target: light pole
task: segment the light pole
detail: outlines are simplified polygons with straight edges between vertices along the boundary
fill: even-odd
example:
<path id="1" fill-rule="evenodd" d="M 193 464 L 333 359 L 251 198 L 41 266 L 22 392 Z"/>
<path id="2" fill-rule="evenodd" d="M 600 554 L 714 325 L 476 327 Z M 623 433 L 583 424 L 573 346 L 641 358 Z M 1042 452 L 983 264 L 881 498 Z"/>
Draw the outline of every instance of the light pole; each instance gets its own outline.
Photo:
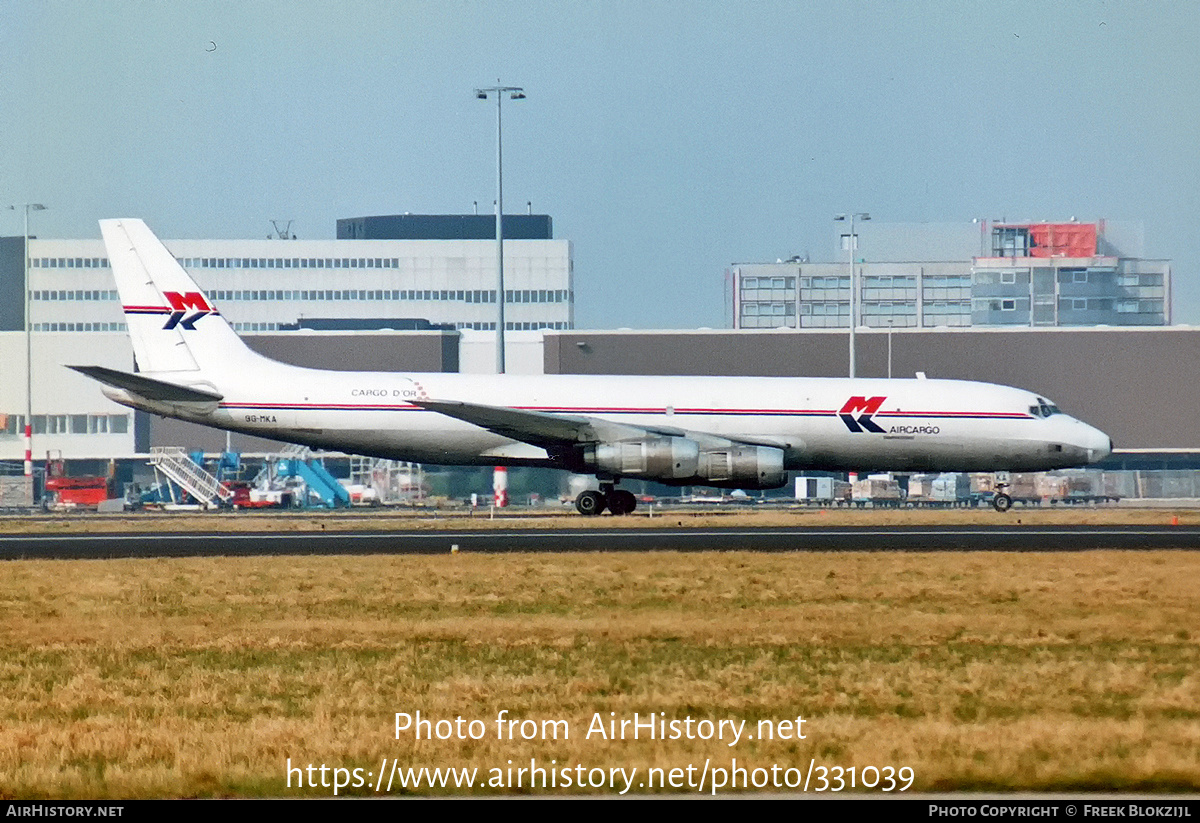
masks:
<path id="1" fill-rule="evenodd" d="M 25 455 L 24 464 L 24 476 L 32 478 L 33 473 L 32 466 L 32 332 L 29 272 L 30 268 L 29 239 L 29 211 L 39 211 L 47 209 L 44 205 L 36 203 L 28 203 L 23 205 L 24 213 L 24 316 L 26 343 L 26 411 L 24 434 Z M 16 210 L 19 206 L 9 205 L 9 210 Z"/>
<path id="2" fill-rule="evenodd" d="M 888 331 L 887 342 L 888 346 L 887 351 L 888 363 L 887 376 L 890 380 L 892 377 L 892 333 L 894 320 L 890 317 L 887 322 L 888 326 Z"/>
<path id="3" fill-rule="evenodd" d="M 835 216 L 835 221 L 850 221 L 850 230 L 848 240 L 850 267 L 849 276 L 850 293 L 849 344 L 849 377 L 853 379 L 856 375 L 856 349 L 855 336 L 857 320 L 856 304 L 855 259 L 857 240 L 854 228 L 856 219 L 864 221 L 870 220 L 870 213 L 860 213 L 840 214 Z"/>
<path id="4" fill-rule="evenodd" d="M 498 288 L 497 293 L 498 312 L 497 335 L 497 372 L 501 374 L 505 373 L 505 347 L 504 343 L 505 321 L 505 291 L 503 265 L 503 230 L 502 223 L 503 209 L 502 186 L 502 101 L 506 93 L 513 100 L 526 99 L 522 88 L 498 86 L 493 87 L 477 88 L 475 92 L 477 98 L 487 100 L 490 94 L 495 96 L 497 107 L 497 138 L 496 143 L 497 187 L 496 224 Z"/>

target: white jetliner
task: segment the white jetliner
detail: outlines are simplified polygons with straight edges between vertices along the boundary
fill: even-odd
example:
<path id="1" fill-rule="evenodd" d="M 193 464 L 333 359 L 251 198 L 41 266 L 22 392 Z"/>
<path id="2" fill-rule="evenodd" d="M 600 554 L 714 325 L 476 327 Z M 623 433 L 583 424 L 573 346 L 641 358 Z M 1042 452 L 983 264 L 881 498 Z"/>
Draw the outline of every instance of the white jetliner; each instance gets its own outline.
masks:
<path id="1" fill-rule="evenodd" d="M 623 478 L 639 478 L 670 484 L 762 489 L 784 486 L 788 470 L 1035 471 L 1091 464 L 1109 455 L 1113 444 L 1104 433 L 1064 414 L 1044 398 L 1024 390 L 985 383 L 926 379 L 881 379 L 418 374 L 315 370 L 278 363 L 249 350 L 172 255 L 139 219 L 114 219 L 99 222 L 127 320 L 135 357 L 133 373 L 92 366 L 71 367 L 105 384 L 104 395 L 123 405 L 208 426 L 349 453 L 446 465 L 523 465 L 552 467 L 597 475 L 602 490 L 582 492 L 575 505 L 585 515 L 632 512 L 634 494 L 614 487 Z M 995 504 L 1002 510 L 1012 503 L 1001 493 Z"/>

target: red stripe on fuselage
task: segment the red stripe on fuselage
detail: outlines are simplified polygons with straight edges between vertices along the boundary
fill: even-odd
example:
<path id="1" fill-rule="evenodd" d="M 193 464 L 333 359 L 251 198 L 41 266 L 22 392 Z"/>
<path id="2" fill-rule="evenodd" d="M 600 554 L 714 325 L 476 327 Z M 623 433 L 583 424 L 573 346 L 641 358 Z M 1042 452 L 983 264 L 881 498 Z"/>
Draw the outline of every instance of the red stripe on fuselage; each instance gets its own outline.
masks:
<path id="1" fill-rule="evenodd" d="M 222 403 L 220 407 L 230 409 L 281 410 L 339 410 L 362 411 L 394 410 L 417 411 L 427 410 L 422 407 L 410 404 L 349 404 L 313 403 Z M 830 417 L 838 414 L 833 410 L 779 409 L 758 409 L 674 408 L 673 415 L 794 416 Z M 909 418 L 990 419 L 1032 419 L 1029 414 L 1008 412 L 923 411 L 917 412 L 878 412 L 875 417 Z M 514 410 L 574 414 L 649 414 L 669 416 L 666 408 L 630 407 L 568 407 L 514 406 Z"/>

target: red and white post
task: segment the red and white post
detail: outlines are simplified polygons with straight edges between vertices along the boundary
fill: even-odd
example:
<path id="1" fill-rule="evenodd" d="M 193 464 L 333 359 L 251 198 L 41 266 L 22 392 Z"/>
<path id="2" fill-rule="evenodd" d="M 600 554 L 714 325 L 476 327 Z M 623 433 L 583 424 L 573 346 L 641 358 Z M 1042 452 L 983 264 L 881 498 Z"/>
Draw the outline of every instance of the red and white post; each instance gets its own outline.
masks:
<path id="1" fill-rule="evenodd" d="M 493 480 L 494 502 L 495 507 L 499 508 L 506 507 L 508 503 L 508 479 L 506 467 L 499 466 L 494 468 Z"/>

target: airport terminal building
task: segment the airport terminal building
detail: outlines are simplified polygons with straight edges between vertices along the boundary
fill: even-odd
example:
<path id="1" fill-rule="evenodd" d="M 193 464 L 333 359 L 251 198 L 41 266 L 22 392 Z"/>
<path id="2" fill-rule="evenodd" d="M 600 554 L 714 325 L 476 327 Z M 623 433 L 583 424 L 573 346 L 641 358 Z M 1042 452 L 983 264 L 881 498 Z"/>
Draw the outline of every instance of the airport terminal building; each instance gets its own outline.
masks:
<path id="1" fill-rule="evenodd" d="M 730 314 L 733 328 L 847 328 L 850 316 L 850 247 L 854 247 L 857 325 L 876 328 L 1115 326 L 1160 326 L 1171 324 L 1169 261 L 1143 258 L 1142 228 L 1138 224 L 1104 221 L 1084 223 L 881 224 L 867 221 L 855 225 L 853 241 L 847 231 L 838 237 L 840 262 L 816 263 L 798 258 L 772 263 L 735 264 L 728 272 Z"/>

